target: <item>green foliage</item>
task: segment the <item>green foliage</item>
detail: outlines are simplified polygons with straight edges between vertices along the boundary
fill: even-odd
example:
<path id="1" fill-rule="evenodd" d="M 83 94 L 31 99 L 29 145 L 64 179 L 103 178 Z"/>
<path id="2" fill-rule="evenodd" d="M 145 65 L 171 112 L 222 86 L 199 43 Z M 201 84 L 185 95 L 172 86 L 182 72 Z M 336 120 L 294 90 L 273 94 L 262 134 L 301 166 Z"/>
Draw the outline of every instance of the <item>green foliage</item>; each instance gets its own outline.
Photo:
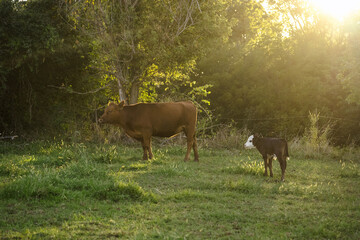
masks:
<path id="1" fill-rule="evenodd" d="M 359 142 L 358 125 L 355 119 L 359 119 L 359 107 L 354 104 L 348 104 L 350 97 L 356 95 L 356 68 L 354 64 L 358 58 L 356 51 L 350 50 L 355 47 L 355 38 L 346 38 L 346 34 L 338 31 L 339 26 L 312 11 L 307 4 L 302 1 L 270 1 L 267 9 L 262 7 L 260 3 L 249 1 L 239 3 L 233 2 L 228 12 L 228 18 L 237 20 L 232 29 L 234 35 L 222 48 L 216 49 L 210 54 L 200 60 L 198 66 L 200 74 L 194 78 L 197 82 L 211 84 L 209 99 L 211 104 L 210 109 L 214 112 L 215 118 L 221 123 L 234 121 L 240 129 L 245 127 L 254 132 L 260 132 L 268 136 L 284 136 L 291 138 L 304 134 L 307 126 L 307 116 L 309 111 L 313 112 L 317 109 L 322 113 L 322 117 L 340 120 L 331 122 L 336 126 L 333 134 L 332 143 L 341 144 L 347 144 L 352 141 Z M 342 70 L 340 65 L 346 58 L 347 59 Z M 349 95 L 349 90 L 355 93 Z"/>
<path id="2" fill-rule="evenodd" d="M 359 68 L 360 68 L 359 64 L 360 52 L 358 48 L 358 41 L 360 34 L 360 28 L 359 24 L 360 14 L 355 14 L 348 18 L 344 25 L 344 29 L 349 36 L 346 46 L 346 54 L 343 61 L 342 65 L 342 69 L 337 77 L 342 81 L 343 86 L 348 90 L 348 95 L 346 99 L 348 102 L 353 103 L 360 105 L 360 82 L 359 84 L 360 75 Z"/>
<path id="3" fill-rule="evenodd" d="M 88 68 L 93 69 L 95 74 L 99 77 L 98 82 L 103 86 L 109 86 L 107 98 L 125 100 L 133 104 L 139 101 L 150 101 L 159 100 L 157 94 L 159 85 L 165 85 L 165 89 L 172 88 L 170 93 L 174 93 L 183 85 L 188 85 L 189 75 L 194 69 L 196 59 L 209 49 L 214 41 L 218 42 L 218 37 L 226 37 L 230 32 L 226 18 L 221 13 L 227 10 L 225 4 L 221 2 L 212 3 L 195 1 L 187 2 L 182 1 L 148 1 L 134 2 L 98 1 L 94 2 L 86 1 L 79 3 L 66 2 L 71 12 L 70 19 L 76 29 L 86 36 L 94 36 L 90 41 L 91 49 L 91 62 Z"/>
<path id="4" fill-rule="evenodd" d="M 67 14 L 59 8 L 60 1 L 41 0 L 27 1 L 6 1 L 1 1 L 1 18 L 5 18 L 0 27 L 1 42 L 0 47 L 0 77 L 0 99 L 2 103 L 0 109 L 0 132 L 7 134 L 14 132 L 23 133 L 37 132 L 42 130 L 49 133 L 70 131 L 70 120 L 84 113 L 79 107 L 87 104 L 87 97 L 73 96 L 63 92 L 57 91 L 53 87 L 63 87 L 70 82 L 75 87 L 83 84 L 82 80 L 84 63 L 87 62 L 83 46 L 78 45 L 77 34 L 63 21 Z M 85 86 L 86 89 L 93 86 Z"/>

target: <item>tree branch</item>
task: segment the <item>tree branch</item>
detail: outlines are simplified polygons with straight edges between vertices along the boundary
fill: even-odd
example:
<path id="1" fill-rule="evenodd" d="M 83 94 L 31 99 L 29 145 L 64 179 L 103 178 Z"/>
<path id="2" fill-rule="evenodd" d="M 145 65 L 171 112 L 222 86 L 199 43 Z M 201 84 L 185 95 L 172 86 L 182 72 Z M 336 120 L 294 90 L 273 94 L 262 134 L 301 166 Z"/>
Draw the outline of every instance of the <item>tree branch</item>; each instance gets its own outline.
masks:
<path id="1" fill-rule="evenodd" d="M 71 89 L 70 89 L 67 87 L 62 87 L 61 85 L 61 87 L 53 85 L 48 85 L 48 87 L 53 88 L 64 90 L 68 92 L 69 93 L 81 95 L 93 94 L 105 89 L 109 87 L 110 85 L 110 83 L 100 88 L 86 92 L 81 92 L 75 91 Z"/>

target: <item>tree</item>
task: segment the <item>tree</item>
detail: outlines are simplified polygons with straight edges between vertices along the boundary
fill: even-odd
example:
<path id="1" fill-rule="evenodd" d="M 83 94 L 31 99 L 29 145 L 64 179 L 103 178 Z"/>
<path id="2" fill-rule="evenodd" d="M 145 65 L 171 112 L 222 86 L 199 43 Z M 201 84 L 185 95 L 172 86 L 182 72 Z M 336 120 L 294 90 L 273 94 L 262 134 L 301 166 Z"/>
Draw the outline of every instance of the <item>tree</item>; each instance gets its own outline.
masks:
<path id="1" fill-rule="evenodd" d="M 348 36 L 347 40 L 346 49 L 346 54 L 344 59 L 342 63 L 342 70 L 337 77 L 342 81 L 344 88 L 348 91 L 348 95 L 346 99 L 349 103 L 354 103 L 360 106 L 360 51 L 359 47 L 360 33 L 360 23 L 359 25 L 360 18 L 359 14 L 351 17 L 346 21 L 345 26 L 345 31 Z"/>
<path id="2" fill-rule="evenodd" d="M 0 97 L 1 104 L 0 111 L 0 133 L 15 131 L 19 133 L 26 130 L 33 130 L 59 127 L 66 115 L 70 117 L 70 111 L 75 111 L 68 105 L 74 98 L 52 90 L 49 85 L 61 85 L 72 79 L 81 79 L 83 65 L 87 61 L 81 48 L 76 47 L 74 33 L 63 20 L 65 16 L 58 8 L 60 2 L 51 0 L 14 1 L 8 0 L 1 0 L 0 5 Z"/>
<path id="3" fill-rule="evenodd" d="M 344 54 L 344 45 L 353 46 L 348 50 L 353 50 L 358 42 L 348 45 L 346 35 L 336 23 L 316 13 L 301 1 L 268 1 L 267 9 L 258 2 L 234 2 L 228 9 L 229 22 L 233 18 L 237 19 L 236 23 L 232 29 L 232 35 L 229 42 L 209 55 L 202 58 L 199 65 L 200 73 L 197 80 L 203 83 L 209 83 L 213 85 L 209 99 L 211 103 L 211 108 L 217 116 L 219 122 L 234 121 L 238 127 L 246 127 L 256 132 L 260 132 L 267 135 L 282 135 L 290 137 L 303 134 L 308 124 L 307 116 L 309 111 L 321 113 L 321 124 L 331 120 L 334 127 L 334 142 L 339 143 L 349 139 L 356 141 L 360 140 L 356 133 L 359 128 L 355 120 L 360 116 L 359 108 L 348 104 L 345 100 L 348 96 L 346 87 L 344 88 L 337 76 L 341 70 L 340 66 L 343 59 L 348 59 L 346 66 L 352 66 L 342 73 L 349 78 L 342 78 L 345 86 L 353 86 L 357 82 L 356 57 L 347 58 Z"/>
<path id="4" fill-rule="evenodd" d="M 72 20 L 76 27 L 91 41 L 92 49 L 91 53 L 92 61 L 88 68 L 94 69 L 99 73 L 101 86 L 110 85 L 109 97 L 114 98 L 117 91 L 119 100 L 127 100 L 131 103 L 137 102 L 139 95 L 150 94 L 149 85 L 158 86 L 178 81 L 182 84 L 190 81 L 188 77 L 195 67 L 195 60 L 208 49 L 212 47 L 212 42 L 221 38 L 226 38 L 230 30 L 229 25 L 222 13 L 226 10 L 224 2 L 220 1 L 213 2 L 196 0 L 146 0 L 142 1 L 134 0 L 114 0 L 90 1 L 65 1 L 73 16 Z"/>

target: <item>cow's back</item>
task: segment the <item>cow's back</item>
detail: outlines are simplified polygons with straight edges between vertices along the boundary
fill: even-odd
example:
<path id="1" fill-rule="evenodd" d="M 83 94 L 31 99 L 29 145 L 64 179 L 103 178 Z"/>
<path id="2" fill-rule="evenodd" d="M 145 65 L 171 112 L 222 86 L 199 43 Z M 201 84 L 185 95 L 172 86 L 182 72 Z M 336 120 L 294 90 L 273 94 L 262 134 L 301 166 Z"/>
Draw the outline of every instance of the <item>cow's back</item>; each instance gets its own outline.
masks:
<path id="1" fill-rule="evenodd" d="M 175 102 L 173 103 L 141 103 L 133 105 L 125 106 L 124 110 L 126 113 L 126 124 L 129 129 L 139 131 L 150 131 L 152 136 L 169 137 L 178 133 L 183 130 L 187 127 L 195 127 L 197 116 L 197 112 L 196 108 L 193 103 L 189 102 Z"/>

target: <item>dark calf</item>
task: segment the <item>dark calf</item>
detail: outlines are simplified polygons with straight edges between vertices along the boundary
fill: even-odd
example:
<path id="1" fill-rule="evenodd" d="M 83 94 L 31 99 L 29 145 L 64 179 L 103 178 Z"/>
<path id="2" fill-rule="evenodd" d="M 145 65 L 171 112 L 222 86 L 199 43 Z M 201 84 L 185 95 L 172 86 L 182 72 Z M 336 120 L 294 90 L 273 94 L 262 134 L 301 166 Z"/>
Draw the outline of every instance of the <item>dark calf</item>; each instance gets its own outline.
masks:
<path id="1" fill-rule="evenodd" d="M 265 171 L 264 176 L 268 176 L 267 170 L 268 166 L 270 171 L 270 176 L 273 177 L 272 166 L 272 161 L 274 157 L 278 159 L 282 171 L 282 175 L 281 180 L 284 181 L 285 170 L 287 165 L 286 160 L 289 160 L 288 148 L 286 140 L 278 138 L 267 138 L 261 137 L 256 134 L 250 136 L 244 146 L 244 147 L 249 149 L 252 148 L 256 148 L 260 152 L 264 159 Z"/>

